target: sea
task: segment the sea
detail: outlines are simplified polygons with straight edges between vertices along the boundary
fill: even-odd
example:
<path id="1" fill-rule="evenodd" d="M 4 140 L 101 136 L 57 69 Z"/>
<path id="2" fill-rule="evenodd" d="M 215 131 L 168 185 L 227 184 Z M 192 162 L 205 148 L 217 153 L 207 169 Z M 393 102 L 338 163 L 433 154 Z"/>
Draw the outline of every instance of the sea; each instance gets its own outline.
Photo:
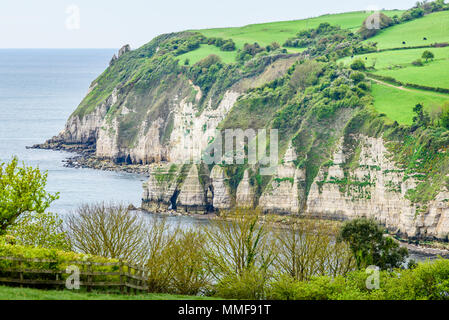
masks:
<path id="1" fill-rule="evenodd" d="M 105 70 L 116 49 L 0 49 L 0 163 L 10 161 L 14 155 L 27 165 L 36 167 L 48 173 L 47 191 L 52 193 L 59 192 L 60 198 L 51 205 L 50 211 L 62 214 L 74 211 L 79 205 L 102 202 L 113 202 L 140 206 L 144 176 L 135 174 L 102 171 L 89 169 L 64 168 L 63 160 L 74 155 L 65 152 L 45 150 L 29 149 L 25 147 L 41 143 L 59 133 L 64 127 L 66 120 L 77 107 L 85 95 L 91 82 Z"/>

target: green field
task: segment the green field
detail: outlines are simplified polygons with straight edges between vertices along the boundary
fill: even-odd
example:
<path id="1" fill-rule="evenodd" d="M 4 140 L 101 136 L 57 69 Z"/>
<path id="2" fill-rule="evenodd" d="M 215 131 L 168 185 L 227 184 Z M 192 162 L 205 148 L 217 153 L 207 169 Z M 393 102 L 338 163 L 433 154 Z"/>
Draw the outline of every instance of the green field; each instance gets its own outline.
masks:
<path id="1" fill-rule="evenodd" d="M 424 17 L 388 28 L 376 35 L 366 41 L 378 42 L 378 49 L 398 48 L 403 47 L 427 45 L 438 42 L 449 42 L 449 11 L 445 11 L 441 12 L 433 13 Z M 401 43 L 405 41 L 405 46 Z M 426 37 L 427 41 L 422 39 Z"/>
<path id="2" fill-rule="evenodd" d="M 181 64 L 184 64 L 185 59 L 189 59 L 190 65 L 194 64 L 209 55 L 214 54 L 220 56 L 223 62 L 227 63 L 231 63 L 235 62 L 236 55 L 236 51 L 228 52 L 230 51 L 222 51 L 217 47 L 213 45 L 206 45 L 204 44 L 199 47 L 201 48 L 186 53 L 178 56 Z"/>
<path id="3" fill-rule="evenodd" d="M 242 48 L 245 43 L 251 43 L 258 42 L 260 45 L 265 46 L 273 42 L 277 42 L 282 45 L 287 39 L 296 35 L 299 31 L 318 27 L 320 23 L 328 22 L 333 25 L 339 25 L 343 28 L 347 28 L 355 31 L 360 28 L 364 20 L 370 13 L 360 11 L 338 14 L 330 14 L 308 19 L 266 23 L 249 25 L 241 27 L 189 30 L 199 32 L 207 37 L 219 37 L 225 39 L 232 39 L 236 44 L 237 48 Z M 215 54 L 221 57 L 224 62 L 233 62 L 235 59 L 235 52 L 224 52 L 213 46 L 203 45 L 198 49 L 180 56 L 180 63 L 183 63 L 186 58 L 189 58 L 192 64 L 211 54 Z M 401 15 L 404 11 L 396 10 L 382 11 L 389 16 Z M 289 53 L 301 52 L 305 49 L 293 48 L 288 48 Z"/>
<path id="4" fill-rule="evenodd" d="M 66 290 L 43 290 L 27 288 L 17 288 L 4 286 L 0 286 L 0 300 L 210 300 L 210 297 L 186 296 L 162 294 L 145 294 L 129 295 L 111 294 L 97 293 L 77 292 Z"/>
<path id="5" fill-rule="evenodd" d="M 410 83 L 433 87 L 449 88 L 449 47 L 444 48 L 416 49 L 389 51 L 356 56 L 354 59 L 360 58 L 366 62 L 367 67 L 372 67 L 375 63 L 375 74 L 392 77 L 404 83 Z M 413 66 L 412 62 L 421 58 L 422 54 L 426 49 L 435 54 L 435 60 L 427 63 L 423 60 L 425 66 Z M 353 59 L 349 57 L 339 60 L 348 65 Z"/>
<path id="6" fill-rule="evenodd" d="M 374 97 L 374 106 L 379 113 L 384 113 L 389 118 L 396 121 L 401 124 L 411 125 L 414 114 L 413 113 L 413 107 L 419 103 L 423 104 L 426 110 L 429 110 L 436 106 L 443 104 L 445 101 L 449 101 L 449 95 L 446 96 L 441 94 L 424 91 L 407 89 L 403 90 L 375 83 L 372 84 L 372 93 Z"/>
<path id="7" fill-rule="evenodd" d="M 308 19 L 287 21 L 247 25 L 242 27 L 195 30 L 208 37 L 220 37 L 226 39 L 232 38 L 239 49 L 246 43 L 252 43 L 257 42 L 261 45 L 265 46 L 276 41 L 282 45 L 288 38 L 296 35 L 299 31 L 318 27 L 320 23 L 328 22 L 333 25 L 338 25 L 344 28 L 351 29 L 355 31 L 360 28 L 364 20 L 370 13 L 361 11 L 338 14 L 330 14 Z M 401 15 L 403 11 L 395 10 L 383 11 L 388 16 Z"/>

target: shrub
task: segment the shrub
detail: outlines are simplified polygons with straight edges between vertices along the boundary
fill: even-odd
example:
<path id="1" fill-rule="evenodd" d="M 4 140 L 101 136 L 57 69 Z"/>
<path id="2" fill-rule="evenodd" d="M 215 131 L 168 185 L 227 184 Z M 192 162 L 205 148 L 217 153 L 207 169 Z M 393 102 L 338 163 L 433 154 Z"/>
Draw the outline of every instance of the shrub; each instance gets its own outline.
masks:
<path id="1" fill-rule="evenodd" d="M 131 213 L 125 205 L 107 205 L 103 204 L 83 205 L 76 212 L 71 214 L 67 220 L 67 233 L 71 243 L 72 249 L 84 253 L 122 260 L 138 264 L 143 262 L 148 252 L 148 244 L 146 235 L 148 231 L 147 225 L 141 216 L 135 213 Z"/>
<path id="2" fill-rule="evenodd" d="M 274 247 L 274 243 L 269 236 L 269 230 L 267 226 L 258 224 L 260 214 L 259 210 L 245 209 L 238 208 L 225 214 L 229 221 L 219 220 L 214 221 L 204 229 L 207 237 L 207 245 L 206 252 L 209 270 L 214 277 L 218 280 L 225 276 L 228 280 L 230 275 L 242 276 L 247 270 L 258 270 L 263 273 L 270 267 L 273 262 L 275 252 Z"/>
<path id="3" fill-rule="evenodd" d="M 30 246 L 47 248 L 65 250 L 70 250 L 70 245 L 66 233 L 63 229 L 63 220 L 56 214 L 47 212 L 39 213 L 28 212 L 21 215 L 17 220 L 15 224 L 7 229 L 8 234 L 14 237 L 15 243 L 26 246 Z"/>
<path id="4" fill-rule="evenodd" d="M 355 258 L 358 269 L 366 268 L 370 265 L 374 265 L 382 269 L 390 269 L 400 267 L 408 255 L 407 248 L 400 248 L 398 243 L 389 237 L 384 237 L 384 232 L 375 221 L 362 218 L 358 218 L 344 223 L 341 228 L 339 238 L 340 241 L 345 241 L 349 246 Z"/>
<path id="5" fill-rule="evenodd" d="M 196 231 L 182 231 L 165 257 L 170 261 L 172 272 L 171 284 L 170 285 L 172 293 L 190 295 L 196 295 L 205 289 L 210 286 L 210 276 L 207 270 L 204 249 L 206 241 L 204 234 Z"/>
<path id="6" fill-rule="evenodd" d="M 322 64 L 313 60 L 308 60 L 303 63 L 297 65 L 291 77 L 289 85 L 294 90 L 300 89 L 304 90 L 307 86 L 315 85 L 322 70 Z"/>
<path id="7" fill-rule="evenodd" d="M 447 101 L 444 105 L 443 103 L 442 110 L 440 116 L 440 120 L 441 126 L 447 129 L 449 129 L 449 104 Z"/>
<path id="8" fill-rule="evenodd" d="M 363 73 L 359 72 L 356 72 L 352 73 L 350 77 L 354 82 L 356 84 L 357 84 L 363 81 L 364 79 L 365 81 L 365 77 Z"/>
<path id="9" fill-rule="evenodd" d="M 350 66 L 352 70 L 357 70 L 364 71 L 366 69 L 365 64 L 361 59 L 357 59 L 353 61 Z"/>
<path id="10" fill-rule="evenodd" d="M 168 226 L 165 219 L 161 219 L 153 218 L 149 224 L 147 235 L 148 246 L 146 254 L 145 268 L 148 273 L 148 279 L 149 291 L 152 292 L 168 293 L 171 289 L 173 274 L 173 262 L 171 258 L 172 253 L 177 251 L 175 249 L 177 236 L 180 231 L 179 227 L 173 230 L 169 230 Z"/>
<path id="11" fill-rule="evenodd" d="M 413 60 L 412 65 L 417 66 L 423 66 L 423 63 L 421 59 L 418 59 L 414 61 Z"/>
<path id="12" fill-rule="evenodd" d="M 264 272 L 255 268 L 249 268 L 238 274 L 233 274 L 231 273 L 223 277 L 216 285 L 216 295 L 225 299 L 258 300 L 265 299 L 266 295 L 268 279 Z"/>
<path id="13" fill-rule="evenodd" d="M 380 30 L 388 27 L 394 24 L 394 23 L 393 19 L 389 17 L 382 13 L 373 13 L 375 14 L 371 15 L 365 19 L 363 23 L 361 28 L 358 31 L 362 38 L 365 39 L 372 37 L 377 34 Z"/>
<path id="14" fill-rule="evenodd" d="M 313 276 L 329 275 L 333 277 L 343 274 L 355 269 L 355 262 L 348 246 L 344 243 L 334 241 L 338 233 L 338 229 L 331 223 L 317 219 L 309 220 L 303 220 L 293 224 L 286 229 L 280 230 L 276 234 L 277 246 L 278 254 L 275 263 L 276 270 L 287 275 L 297 280 L 310 280 Z"/>
<path id="15" fill-rule="evenodd" d="M 228 39 L 230 40 L 225 41 L 221 47 L 219 48 L 223 51 L 232 51 L 236 50 L 236 46 L 233 40 L 232 39 Z"/>

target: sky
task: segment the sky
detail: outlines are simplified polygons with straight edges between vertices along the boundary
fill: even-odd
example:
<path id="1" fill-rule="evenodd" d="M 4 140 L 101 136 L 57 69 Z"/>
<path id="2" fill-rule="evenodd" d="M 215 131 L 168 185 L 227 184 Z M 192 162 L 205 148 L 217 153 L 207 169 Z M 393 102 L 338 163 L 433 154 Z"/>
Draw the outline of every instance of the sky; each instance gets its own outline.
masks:
<path id="1" fill-rule="evenodd" d="M 125 44 L 130 44 L 133 49 L 146 43 L 159 34 L 192 29 L 239 26 L 256 23 L 301 19 L 329 13 L 336 13 L 377 8 L 394 9 L 406 9 L 412 7 L 417 0 L 312 0 L 227 0 L 223 1 L 209 0 L 119 0 L 0 0 L 0 48 L 118 48 Z"/>

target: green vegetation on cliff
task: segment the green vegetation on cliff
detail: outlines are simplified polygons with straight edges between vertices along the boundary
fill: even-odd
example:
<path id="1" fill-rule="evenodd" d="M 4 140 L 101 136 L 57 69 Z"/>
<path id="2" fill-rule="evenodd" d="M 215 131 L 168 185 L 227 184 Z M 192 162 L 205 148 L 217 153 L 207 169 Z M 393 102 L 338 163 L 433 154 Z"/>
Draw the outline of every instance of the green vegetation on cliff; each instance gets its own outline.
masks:
<path id="1" fill-rule="evenodd" d="M 104 103 L 110 132 L 117 134 L 117 149 L 124 150 L 115 161 L 140 161 L 131 158 L 128 152 L 142 142 L 147 133 L 159 133 L 154 139 L 163 146 L 170 145 L 173 129 L 179 135 L 189 136 L 194 127 L 194 121 L 208 109 L 202 132 L 207 132 L 211 112 L 217 109 L 228 91 L 238 92 L 239 97 L 232 107 L 225 111 L 218 129 L 278 129 L 280 134 L 280 155 L 281 159 L 291 141 L 298 156 L 295 164 L 306 172 L 305 193 L 307 194 L 321 167 L 329 162 L 341 137 L 348 139 L 348 132 L 384 138 L 407 171 L 408 176 L 423 177 L 416 188 L 406 195 L 415 202 L 429 201 L 443 185 L 444 179 L 436 178 L 436 174 L 446 174 L 444 155 L 435 156 L 445 145 L 444 137 L 449 126 L 445 124 L 445 103 L 449 98 L 449 85 L 446 78 L 447 55 L 445 25 L 448 7 L 441 0 L 427 4 L 421 3 L 407 11 L 385 11 L 382 16 L 382 30 L 369 35 L 363 27 L 371 13 L 357 12 L 324 16 L 302 20 L 251 25 L 239 28 L 205 29 L 162 35 L 140 48 L 122 55 L 94 82 L 91 90 L 74 114 L 81 117 L 91 113 Z M 250 180 L 256 185 L 257 195 L 263 193 L 271 178 L 257 176 L 256 168 L 246 165 L 224 167 L 229 177 L 229 186 L 234 197 L 245 168 L 251 168 Z M 362 190 L 373 182 L 353 180 L 347 172 L 345 178 L 333 181 L 344 191 L 352 189 Z M 192 113 L 191 123 L 179 123 L 179 110 L 173 104 L 182 104 L 183 112 Z M 353 157 L 344 170 L 357 167 L 357 159 Z M 166 160 L 165 155 L 152 159 L 145 159 L 146 163 Z M 421 117 L 413 110 L 418 104 L 423 106 Z M 414 157 L 420 158 L 427 165 L 417 166 Z M 433 52 L 434 58 L 423 55 L 424 51 Z M 417 143 L 411 145 L 407 141 L 408 137 Z M 354 143 L 355 153 L 361 147 Z"/>

